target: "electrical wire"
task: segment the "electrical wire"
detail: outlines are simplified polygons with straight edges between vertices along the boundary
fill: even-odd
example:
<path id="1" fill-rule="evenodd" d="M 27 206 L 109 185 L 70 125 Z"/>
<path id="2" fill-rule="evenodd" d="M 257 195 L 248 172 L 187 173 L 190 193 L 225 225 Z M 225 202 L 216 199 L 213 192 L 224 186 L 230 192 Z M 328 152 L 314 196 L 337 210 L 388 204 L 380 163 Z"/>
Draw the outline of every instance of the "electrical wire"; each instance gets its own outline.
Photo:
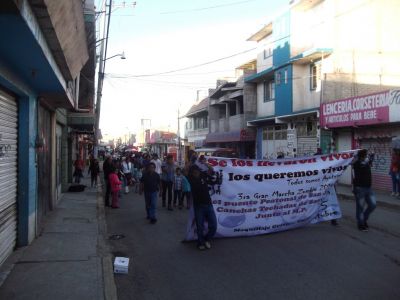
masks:
<path id="1" fill-rule="evenodd" d="M 200 67 L 218 62 L 224 60 L 240 55 L 253 51 L 257 49 L 257 46 L 253 48 L 249 49 L 224 57 L 210 61 L 203 63 L 186 67 L 178 69 L 162 72 L 150 74 L 130 75 L 126 77 L 147 77 L 156 76 L 173 73 L 183 71 Z"/>
<path id="2" fill-rule="evenodd" d="M 226 72 L 232 72 L 232 69 L 228 70 L 211 71 L 207 72 L 191 73 L 172 74 L 169 74 L 159 75 L 159 77 L 177 77 L 190 76 L 194 76 L 210 74 Z M 107 73 L 106 73 L 107 76 L 115 78 L 132 78 L 132 75 L 128 74 Z"/>
<path id="3" fill-rule="evenodd" d="M 174 70 L 150 74 L 143 74 L 135 75 L 133 74 L 125 77 L 147 77 L 156 76 L 173 73 L 196 68 L 207 65 L 212 64 L 224 60 L 243 54 L 256 50 L 259 46 L 228 56 L 211 61 L 203 63 L 196 65 L 186 67 Z M 378 0 L 372 0 L 366 3 L 362 3 L 350 9 L 336 15 L 331 19 L 335 19 L 353 11 L 369 3 L 373 2 Z M 293 35 L 291 34 L 286 35 L 271 41 L 262 45 L 264 46 L 271 45 L 277 42 L 287 39 Z M 324 20 L 319 23 L 311 25 L 308 27 L 304 28 L 304 30 L 313 28 L 318 26 L 324 23 L 328 22 L 328 20 Z"/>
<path id="4" fill-rule="evenodd" d="M 129 80 L 133 80 L 151 83 L 157 83 L 166 85 L 177 86 L 182 86 L 191 87 L 195 88 L 199 86 L 203 87 L 206 86 L 210 86 L 214 85 L 214 82 L 175 82 L 169 81 L 151 80 L 139 78 L 129 78 L 121 79 L 123 78 L 105 77 L 108 79 L 116 80 L 118 81 L 126 84 L 128 79 Z"/>
<path id="5" fill-rule="evenodd" d="M 208 10 L 213 9 L 220 8 L 224 7 L 237 5 L 245 3 L 257 1 L 255 0 L 248 0 L 246 1 L 241 1 L 224 4 L 207 7 L 198 8 L 192 9 L 182 10 L 172 11 L 162 12 L 159 14 L 175 14 L 191 12 Z"/>

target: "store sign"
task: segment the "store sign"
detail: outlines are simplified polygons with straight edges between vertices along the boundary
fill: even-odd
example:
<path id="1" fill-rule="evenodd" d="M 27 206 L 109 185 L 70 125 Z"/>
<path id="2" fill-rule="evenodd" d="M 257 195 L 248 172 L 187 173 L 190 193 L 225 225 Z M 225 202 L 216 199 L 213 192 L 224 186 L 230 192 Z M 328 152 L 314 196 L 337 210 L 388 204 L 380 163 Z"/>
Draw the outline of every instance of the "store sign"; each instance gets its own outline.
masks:
<path id="1" fill-rule="evenodd" d="M 400 122 L 400 90 L 389 90 L 382 92 L 367 95 L 348 98 L 321 104 L 320 111 L 320 119 L 321 127 L 326 127 L 330 128 L 369 125 L 381 123 Z"/>

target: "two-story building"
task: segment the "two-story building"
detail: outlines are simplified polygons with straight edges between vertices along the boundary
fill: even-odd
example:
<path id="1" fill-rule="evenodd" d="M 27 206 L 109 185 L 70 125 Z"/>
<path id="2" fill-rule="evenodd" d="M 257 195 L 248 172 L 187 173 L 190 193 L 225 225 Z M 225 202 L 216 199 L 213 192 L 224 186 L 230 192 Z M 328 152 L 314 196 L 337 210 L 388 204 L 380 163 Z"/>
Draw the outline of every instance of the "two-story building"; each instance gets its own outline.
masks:
<path id="1" fill-rule="evenodd" d="M 304 26 L 313 27 L 309 23 L 321 23 L 326 15 L 316 12 L 305 21 L 297 16 L 296 10 L 310 9 L 321 1 L 301 1 L 293 5 L 284 13 L 274 19 L 247 40 L 257 42 L 260 50 L 257 59 L 257 73 L 244 79 L 246 83 L 254 83 L 257 87 L 257 115 L 255 119 L 249 121 L 248 124 L 257 128 L 257 149 L 256 157 L 261 158 L 274 158 L 281 154 L 285 156 L 296 156 L 313 155 L 319 146 L 319 137 L 320 133 L 318 121 L 321 85 L 320 75 L 323 61 L 331 54 L 332 50 L 324 40 L 311 43 L 301 37 L 306 29 Z"/>
<path id="2" fill-rule="evenodd" d="M 400 7 L 395 1 L 372 1 L 362 0 L 355 2 L 340 0 L 297 0 L 292 2 L 286 11 L 274 19 L 248 39 L 258 43 L 260 49 L 257 59 L 257 74 L 246 77 L 245 82 L 255 84 L 257 88 L 257 117 L 247 123 L 257 128 L 257 158 L 274 158 L 281 152 L 286 156 L 297 156 L 312 155 L 319 147 L 325 152 L 363 148 L 369 149 L 376 154 L 377 163 L 373 169 L 376 187 L 389 189 L 390 179 L 387 175 L 389 167 L 391 150 L 390 146 L 391 138 L 399 135 L 398 120 L 391 111 L 395 110 L 397 90 L 399 86 L 400 54 L 394 49 L 399 49 L 399 39 L 393 38 L 398 35 L 395 24 L 399 24 L 398 16 Z M 374 97 L 374 99 L 385 98 L 386 116 L 381 116 L 373 106 L 347 106 L 343 111 L 344 103 L 359 103 Z M 351 175 L 349 170 L 341 177 L 340 182 L 351 184 Z M 385 124 L 383 129 L 377 124 Z M 332 105 L 327 105 L 331 102 L 337 103 Z"/>
<path id="3" fill-rule="evenodd" d="M 81 71 L 88 61 L 90 54 L 85 26 L 84 8 L 82 1 L 28 0 L 5 0 L 0 2 L 0 34 L 1 38 L 0 49 L 0 265 L 16 247 L 28 245 L 41 231 L 43 220 L 47 213 L 58 204 L 62 179 L 68 177 L 68 164 L 70 132 L 67 113 L 81 111 L 80 101 L 81 97 L 80 90 Z M 87 73 L 87 78 L 91 83 L 95 77 Z M 91 9 L 94 22 L 94 2 Z M 90 5 L 91 0 L 84 5 Z"/>
<path id="4" fill-rule="evenodd" d="M 256 90 L 254 85 L 245 83 L 244 78 L 255 72 L 255 61 L 251 61 L 235 69 L 239 74 L 238 79 L 234 81 L 224 81 L 218 80 L 216 89 L 209 93 L 209 130 L 205 142 L 208 146 L 215 147 L 231 148 L 242 157 L 254 157 L 255 143 L 255 131 L 251 128 L 247 128 L 247 121 L 253 119 L 256 114 Z"/>
<path id="5" fill-rule="evenodd" d="M 175 160 L 177 160 L 178 139 L 176 133 L 167 131 L 150 129 L 147 129 L 145 133 L 145 143 L 148 150 L 152 153 L 156 153 L 161 159 L 165 156 L 169 154 L 173 155 Z"/>
<path id="6" fill-rule="evenodd" d="M 206 97 L 193 105 L 186 114 L 185 116 L 187 119 L 185 127 L 185 137 L 188 142 L 188 146 L 193 149 L 200 148 L 204 146 L 206 137 L 209 132 L 208 108 L 209 106 L 209 97 Z"/>
<path id="7" fill-rule="evenodd" d="M 321 141 L 321 147 L 335 151 L 363 148 L 374 154 L 374 163 L 372 164 L 373 188 L 382 190 L 391 191 L 392 187 L 391 178 L 388 174 L 390 166 L 392 151 L 392 138 L 400 136 L 400 51 L 400 36 L 397 29 L 400 25 L 400 2 L 391 0 L 373 1 L 361 0 L 356 2 L 340 0 L 324 0 L 309 12 L 300 12 L 298 16 L 303 19 L 312 14 L 314 9 L 324 10 L 330 21 L 330 32 L 325 32 L 334 50 L 331 55 L 324 60 L 322 74 L 322 88 L 320 113 L 321 137 L 326 136 Z M 351 172 L 347 171 L 340 179 L 340 183 L 351 184 Z M 322 32 L 321 25 L 317 25 L 314 30 Z"/>

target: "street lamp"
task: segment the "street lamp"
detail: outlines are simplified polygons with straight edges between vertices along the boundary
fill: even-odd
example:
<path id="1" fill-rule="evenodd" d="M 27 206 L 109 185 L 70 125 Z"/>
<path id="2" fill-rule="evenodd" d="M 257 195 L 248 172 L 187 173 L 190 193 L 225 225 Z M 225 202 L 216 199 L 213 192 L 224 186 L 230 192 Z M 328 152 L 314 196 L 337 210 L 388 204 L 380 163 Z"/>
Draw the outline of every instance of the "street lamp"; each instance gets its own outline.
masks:
<path id="1" fill-rule="evenodd" d="M 126 58 L 124 51 L 122 53 L 114 55 L 103 60 L 104 61 L 108 60 L 115 57 L 120 56 L 122 60 L 123 59 L 127 59 Z"/>

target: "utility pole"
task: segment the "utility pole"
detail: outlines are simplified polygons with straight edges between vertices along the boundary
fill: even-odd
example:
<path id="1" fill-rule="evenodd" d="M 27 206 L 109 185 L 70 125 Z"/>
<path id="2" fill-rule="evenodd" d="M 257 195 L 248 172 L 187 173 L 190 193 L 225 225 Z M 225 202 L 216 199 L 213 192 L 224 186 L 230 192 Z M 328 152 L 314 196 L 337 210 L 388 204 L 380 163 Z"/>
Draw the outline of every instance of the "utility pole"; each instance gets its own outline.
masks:
<path id="1" fill-rule="evenodd" d="M 105 0 L 104 5 L 103 11 L 105 12 L 103 27 L 103 36 L 101 41 L 99 61 L 98 81 L 97 85 L 96 104 L 95 112 L 96 116 L 95 129 L 95 147 L 94 156 L 97 157 L 97 150 L 99 142 L 99 127 L 101 107 L 102 93 L 103 84 L 104 80 L 105 58 L 105 54 L 107 49 L 107 43 L 111 13 L 112 0 L 109 0 L 108 11 L 108 22 L 107 19 L 107 5 Z"/>
<path id="2" fill-rule="evenodd" d="M 178 106 L 178 120 L 177 118 L 178 124 L 178 133 L 177 131 L 178 137 L 178 163 L 181 168 L 182 164 L 182 157 L 181 144 L 180 127 L 180 111 Z"/>

